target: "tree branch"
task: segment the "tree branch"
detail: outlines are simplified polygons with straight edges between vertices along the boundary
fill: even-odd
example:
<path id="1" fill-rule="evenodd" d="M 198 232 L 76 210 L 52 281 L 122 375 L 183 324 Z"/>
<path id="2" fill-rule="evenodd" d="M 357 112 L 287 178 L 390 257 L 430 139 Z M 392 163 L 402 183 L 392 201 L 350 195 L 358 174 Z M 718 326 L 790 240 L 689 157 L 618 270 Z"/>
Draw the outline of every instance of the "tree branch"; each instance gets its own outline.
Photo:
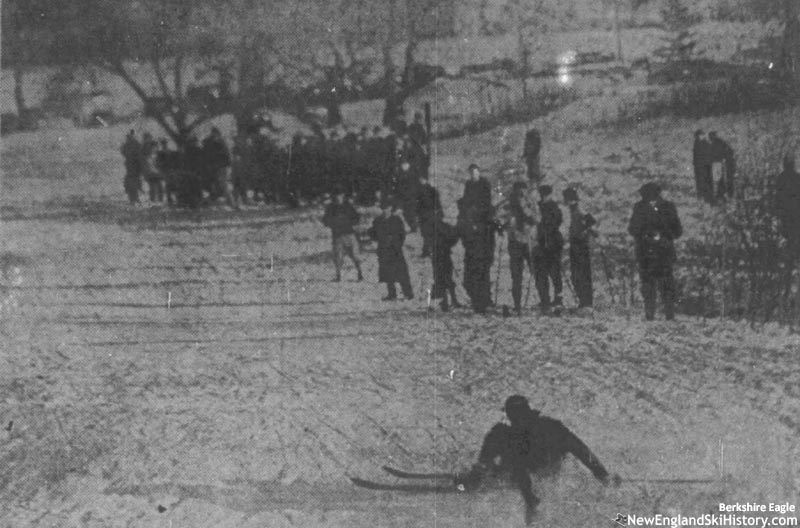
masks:
<path id="1" fill-rule="evenodd" d="M 183 79 L 182 75 L 183 61 L 183 55 L 179 53 L 175 59 L 174 66 L 174 76 L 175 94 L 177 99 L 181 100 L 183 97 Z"/>
<path id="2" fill-rule="evenodd" d="M 144 89 L 132 76 L 126 69 L 121 60 L 116 61 L 103 61 L 98 65 L 120 76 L 139 97 L 145 105 L 151 98 Z M 158 123 L 174 140 L 178 141 L 178 134 L 174 127 L 170 125 L 163 115 L 159 112 L 155 112 L 153 117 Z"/>
<path id="3" fill-rule="evenodd" d="M 169 89 L 164 77 L 162 69 L 161 70 L 160 59 L 155 52 L 151 57 L 151 65 L 154 71 L 160 88 L 164 97 L 172 99 Z"/>

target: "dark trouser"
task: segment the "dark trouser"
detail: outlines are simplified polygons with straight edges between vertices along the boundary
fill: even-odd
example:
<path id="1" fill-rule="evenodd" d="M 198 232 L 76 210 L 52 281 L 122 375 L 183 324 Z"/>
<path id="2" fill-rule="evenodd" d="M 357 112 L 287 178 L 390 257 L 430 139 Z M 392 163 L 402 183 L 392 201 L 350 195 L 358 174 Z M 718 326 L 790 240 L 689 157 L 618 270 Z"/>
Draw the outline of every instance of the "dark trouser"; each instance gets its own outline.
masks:
<path id="1" fill-rule="evenodd" d="M 162 202 L 164 199 L 164 179 L 160 177 L 154 178 L 148 178 L 149 198 L 151 202 Z"/>
<path id="2" fill-rule="evenodd" d="M 588 243 L 583 241 L 579 241 L 571 240 L 569 251 L 571 278 L 580 307 L 591 307 L 593 303 L 593 293 L 590 251 Z"/>
<path id="3" fill-rule="evenodd" d="M 420 231 L 423 241 L 422 254 L 425 256 L 429 255 L 431 251 L 434 234 L 434 220 L 428 218 L 420 217 L 419 222 Z"/>
<path id="4" fill-rule="evenodd" d="M 521 308 L 523 270 L 526 264 L 531 274 L 534 273 L 531 249 L 528 244 L 522 243 L 509 239 L 508 244 L 509 263 L 512 282 L 512 296 L 515 310 L 520 310 Z"/>
<path id="5" fill-rule="evenodd" d="M 540 300 L 540 307 L 547 308 L 553 305 L 561 305 L 562 301 L 562 289 L 563 287 L 561 273 L 561 249 L 557 251 L 542 251 L 534 257 L 534 273 L 537 290 Z M 553 286 L 553 297 L 551 303 L 550 292 L 550 282 Z"/>
<path id="6" fill-rule="evenodd" d="M 714 185 L 711 165 L 695 165 L 694 168 L 697 197 L 709 203 L 714 203 Z"/>
<path id="7" fill-rule="evenodd" d="M 493 247 L 490 245 L 471 243 L 465 243 L 464 270 L 464 286 L 470 298 L 472 306 L 475 312 L 480 313 L 485 312 L 491 302 L 491 279 L 490 275 L 493 253 Z"/>
<path id="8" fill-rule="evenodd" d="M 141 178 L 137 175 L 133 175 L 129 174 L 124 177 L 124 189 L 128 197 L 129 203 L 133 205 L 139 203 L 139 194 L 141 187 Z"/>
<path id="9" fill-rule="evenodd" d="M 413 291 L 408 274 L 406 273 L 404 277 L 401 277 L 402 280 L 399 283 L 406 299 L 412 299 L 414 295 L 413 296 Z M 395 282 L 387 282 L 387 287 L 388 297 L 393 299 L 397 297 L 397 293 L 396 289 Z"/>
<path id="10" fill-rule="evenodd" d="M 660 274 L 652 274 L 640 268 L 641 291 L 645 307 L 645 316 L 646 320 L 653 320 L 655 315 L 657 290 L 659 291 L 664 305 L 664 313 L 667 320 L 674 320 L 675 286 L 675 281 L 671 268 L 668 273 Z"/>
<path id="11" fill-rule="evenodd" d="M 541 178 L 540 160 L 540 156 L 538 155 L 534 157 L 526 157 L 527 173 L 528 180 L 534 183 L 538 184 Z"/>
<path id="12" fill-rule="evenodd" d="M 716 198 L 719 200 L 723 200 L 726 198 L 732 198 L 734 194 L 734 180 L 733 182 L 734 175 L 732 169 L 726 164 L 722 162 L 721 176 L 717 184 Z"/>

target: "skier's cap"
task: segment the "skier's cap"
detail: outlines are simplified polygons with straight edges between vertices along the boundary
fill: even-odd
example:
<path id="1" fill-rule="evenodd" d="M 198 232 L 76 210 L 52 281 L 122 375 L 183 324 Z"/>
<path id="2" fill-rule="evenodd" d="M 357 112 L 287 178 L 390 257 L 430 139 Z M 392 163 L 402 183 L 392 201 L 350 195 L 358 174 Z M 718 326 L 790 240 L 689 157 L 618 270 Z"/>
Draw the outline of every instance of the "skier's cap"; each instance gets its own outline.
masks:
<path id="1" fill-rule="evenodd" d="M 538 189 L 540 195 L 543 196 L 547 196 L 553 193 L 553 189 L 551 185 L 540 185 Z"/>
<path id="2" fill-rule="evenodd" d="M 468 168 L 468 172 L 472 172 L 473 169 L 477 169 L 480 170 L 480 168 L 477 164 L 473 163 L 471 164 L 470 164 Z"/>
<path id="3" fill-rule="evenodd" d="M 502 410 L 506 412 L 512 409 L 530 409 L 529 402 L 524 396 L 520 395 L 512 395 L 506 399 L 504 406 Z"/>
<path id="4" fill-rule="evenodd" d="M 651 182 L 645 183 L 647 184 L 642 185 L 639 191 L 640 195 L 645 199 L 650 199 L 655 198 L 659 196 L 661 192 L 661 187 L 657 183 Z"/>

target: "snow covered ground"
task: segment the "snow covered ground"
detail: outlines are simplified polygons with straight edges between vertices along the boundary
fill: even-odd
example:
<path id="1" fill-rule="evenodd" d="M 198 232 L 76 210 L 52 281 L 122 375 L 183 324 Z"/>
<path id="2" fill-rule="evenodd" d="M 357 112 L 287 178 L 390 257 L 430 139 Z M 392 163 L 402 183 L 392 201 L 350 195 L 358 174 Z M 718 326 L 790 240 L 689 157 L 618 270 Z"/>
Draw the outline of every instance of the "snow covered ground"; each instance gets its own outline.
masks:
<path id="1" fill-rule="evenodd" d="M 0 526 L 270 527 L 275 526 L 523 526 L 519 494 L 497 485 L 474 495 L 419 496 L 354 489 L 347 476 L 381 479 L 382 463 L 420 471 L 464 469 L 474 461 L 484 432 L 501 417 L 500 406 L 507 395 L 521 392 L 546 414 L 560 418 L 590 446 L 609 469 L 629 478 L 711 478 L 706 484 L 623 483 L 619 488 L 603 488 L 573 459 L 566 464 L 560 479 L 536 483 L 543 500 L 537 526 L 609 526 L 616 514 L 700 514 L 715 511 L 718 503 L 796 501 L 800 490 L 800 338 L 783 328 L 681 316 L 674 324 L 642 322 L 640 302 L 612 302 L 609 283 L 596 268 L 597 309 L 593 317 L 542 318 L 530 309 L 520 318 L 427 311 L 425 291 L 432 276 L 417 234 L 409 235 L 406 250 L 417 298 L 411 302 L 382 303 L 373 248 L 364 251 L 366 282 L 358 283 L 351 268 L 342 283 L 331 283 L 330 237 L 319 221 L 321 210 L 256 207 L 237 212 L 207 209 L 198 213 L 128 208 L 121 189 L 122 165 L 116 149 L 125 129 L 70 130 L 14 135 L 3 139 L 0 253 L 5 255 L 0 354 Z M 601 244 L 623 256 L 633 253 L 623 231 L 639 185 L 651 178 L 662 182 L 685 222 L 687 240 L 697 239 L 714 214 L 692 198 L 691 135 L 695 128 L 715 129 L 740 152 L 749 127 L 762 126 L 769 142 L 769 123 L 786 122 L 796 138 L 797 111 L 693 120 L 662 119 L 620 129 L 573 132 L 544 119 L 544 169 L 557 194 L 569 183 L 579 183 L 588 210 L 600 218 Z M 523 126 L 436 143 L 435 178 L 451 218 L 470 161 L 492 169 L 511 162 L 521 148 Z M 510 278 L 502 255 L 498 304 L 510 304 Z"/>

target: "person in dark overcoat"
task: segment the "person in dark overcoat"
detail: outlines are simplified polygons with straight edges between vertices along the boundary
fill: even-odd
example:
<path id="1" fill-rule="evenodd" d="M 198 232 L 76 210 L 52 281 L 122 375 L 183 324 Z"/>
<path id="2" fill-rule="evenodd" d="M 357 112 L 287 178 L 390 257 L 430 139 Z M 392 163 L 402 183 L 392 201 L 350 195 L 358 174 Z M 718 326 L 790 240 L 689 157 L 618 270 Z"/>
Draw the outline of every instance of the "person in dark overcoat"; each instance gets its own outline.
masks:
<path id="1" fill-rule="evenodd" d="M 628 228 L 629 234 L 634 238 L 636 259 L 639 267 L 642 294 L 645 307 L 645 319 L 649 321 L 654 319 L 656 304 L 656 292 L 660 291 L 664 307 L 665 319 L 670 320 L 674 319 L 675 289 L 675 281 L 673 273 L 673 266 L 676 260 L 674 241 L 682 235 L 682 228 L 675 205 L 661 197 L 661 188 L 655 183 L 651 182 L 642 186 L 640 190 L 641 200 L 635 204 Z"/>
<path id="2" fill-rule="evenodd" d="M 494 255 L 496 223 L 494 219 L 494 208 L 491 201 L 491 187 L 488 181 L 481 176 L 479 167 L 473 163 L 469 168 L 470 178 L 465 184 L 463 196 L 458 200 L 459 214 L 457 225 L 464 249 L 464 286 L 470 299 L 473 310 L 480 314 L 485 313 L 491 304 L 491 283 L 490 272 Z"/>
<path id="3" fill-rule="evenodd" d="M 405 239 L 405 226 L 402 219 L 397 213 L 397 208 L 391 200 L 386 199 L 381 203 L 382 214 L 374 219 L 373 224 L 369 231 L 370 237 L 377 242 L 378 272 L 378 281 L 387 284 L 387 296 L 382 300 L 391 301 L 398 299 L 395 283 L 400 283 L 405 299 L 410 300 L 414 297 L 409 275 L 408 267 L 403 252 L 403 246 Z"/>

